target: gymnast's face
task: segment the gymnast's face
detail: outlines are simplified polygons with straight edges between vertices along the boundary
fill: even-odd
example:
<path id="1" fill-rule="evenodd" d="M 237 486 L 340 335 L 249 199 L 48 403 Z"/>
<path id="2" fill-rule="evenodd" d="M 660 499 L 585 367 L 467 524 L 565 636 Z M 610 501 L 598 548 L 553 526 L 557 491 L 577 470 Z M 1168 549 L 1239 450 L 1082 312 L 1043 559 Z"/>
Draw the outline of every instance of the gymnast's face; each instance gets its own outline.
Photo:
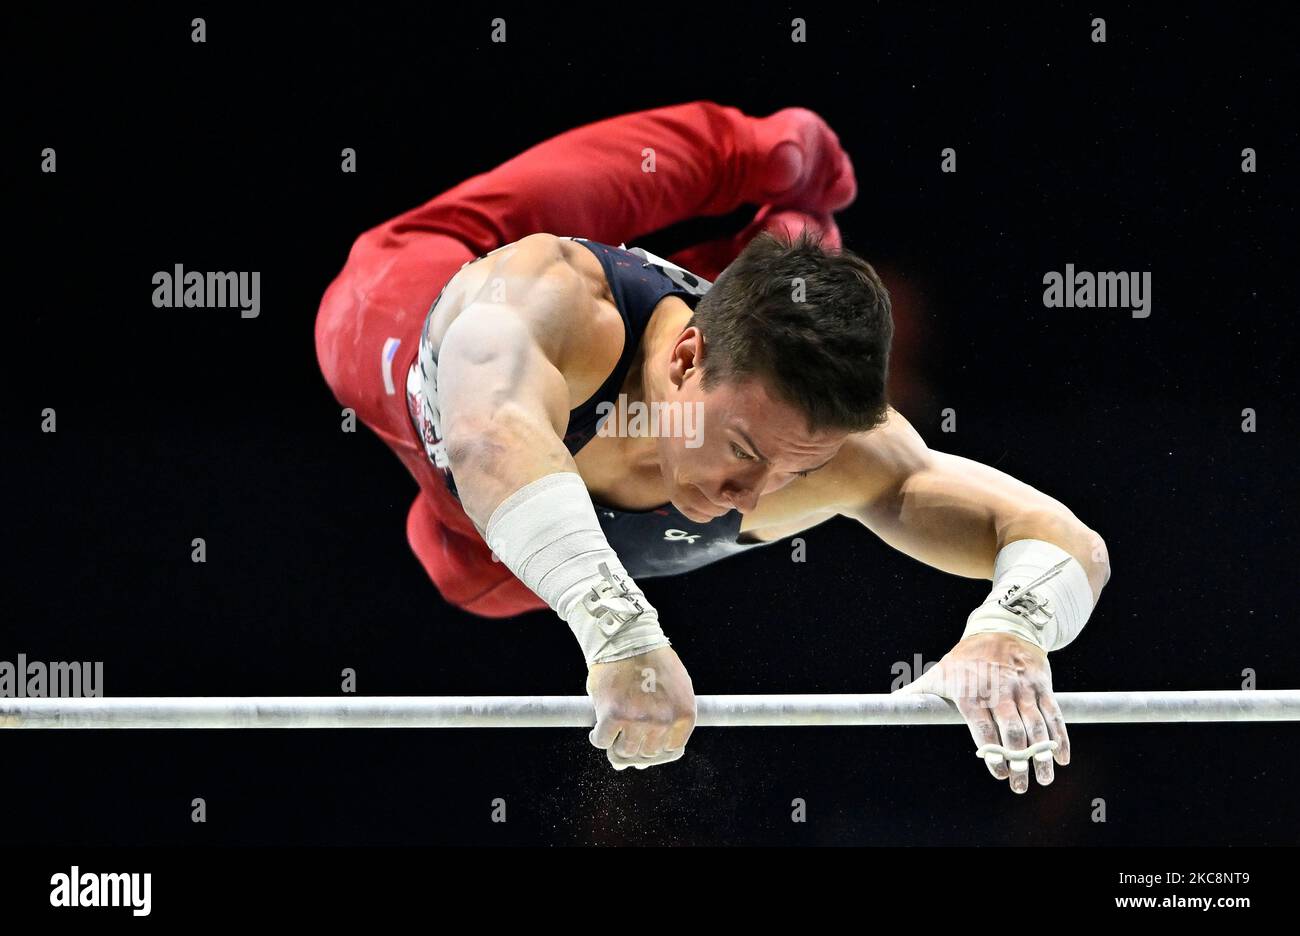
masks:
<path id="1" fill-rule="evenodd" d="M 842 431 L 809 432 L 803 412 L 779 399 L 762 379 L 725 380 L 705 390 L 696 340 L 688 335 L 698 330 L 688 329 L 679 340 L 669 371 L 662 402 L 681 403 L 680 431 L 657 433 L 660 465 L 673 505 L 693 522 L 706 522 L 735 509 L 743 513 L 751 512 L 762 495 L 774 492 L 823 467 L 833 458 L 849 434 Z"/>

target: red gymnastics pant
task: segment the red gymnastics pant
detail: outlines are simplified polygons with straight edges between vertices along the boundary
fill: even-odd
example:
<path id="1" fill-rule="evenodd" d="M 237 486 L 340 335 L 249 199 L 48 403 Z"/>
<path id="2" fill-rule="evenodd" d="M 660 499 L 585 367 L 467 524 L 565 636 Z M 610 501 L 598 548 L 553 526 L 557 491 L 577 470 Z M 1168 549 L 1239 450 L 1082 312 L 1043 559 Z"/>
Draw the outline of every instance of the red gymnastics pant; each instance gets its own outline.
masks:
<path id="1" fill-rule="evenodd" d="M 853 169 L 830 129 L 813 112 L 791 108 L 762 119 L 706 101 L 613 117 L 563 133 L 359 236 L 344 267 L 324 294 L 314 329 L 319 366 L 335 397 L 394 450 L 421 487 L 407 515 L 407 541 L 446 600 L 463 609 L 487 617 L 507 617 L 546 606 L 501 563 L 492 561 L 491 553 L 425 453 L 408 416 L 404 385 L 426 314 L 442 287 L 467 261 L 535 232 L 572 235 L 617 245 L 693 217 L 728 214 L 746 203 L 765 206 L 754 223 L 738 236 L 681 251 L 670 260 L 712 280 L 760 228 L 818 226 L 835 245 L 839 237 L 830 214 L 854 199 Z M 654 171 L 646 171 L 647 147 L 653 149 Z"/>

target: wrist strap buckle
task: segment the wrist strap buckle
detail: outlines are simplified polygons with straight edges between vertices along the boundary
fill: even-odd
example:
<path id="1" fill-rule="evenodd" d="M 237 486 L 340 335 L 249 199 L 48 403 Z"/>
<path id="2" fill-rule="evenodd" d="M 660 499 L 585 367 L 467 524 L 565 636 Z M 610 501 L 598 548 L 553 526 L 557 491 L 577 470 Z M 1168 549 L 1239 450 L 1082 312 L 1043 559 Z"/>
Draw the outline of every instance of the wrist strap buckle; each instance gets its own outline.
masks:
<path id="1" fill-rule="evenodd" d="M 1032 592 L 1033 588 L 1044 583 L 1059 574 L 1070 561 L 1068 557 L 1049 569 L 1033 580 L 1023 586 L 1015 585 L 1010 587 L 1007 592 L 998 602 L 1001 607 L 1023 618 L 1037 630 L 1042 632 L 1056 614 L 1049 608 L 1050 600 L 1040 598 Z"/>
<path id="2" fill-rule="evenodd" d="M 637 621 L 646 610 L 636 595 L 631 592 L 625 579 L 611 572 L 607 563 L 601 562 L 598 567 L 602 578 L 582 599 L 584 608 L 607 635 L 612 635 L 622 628 Z"/>

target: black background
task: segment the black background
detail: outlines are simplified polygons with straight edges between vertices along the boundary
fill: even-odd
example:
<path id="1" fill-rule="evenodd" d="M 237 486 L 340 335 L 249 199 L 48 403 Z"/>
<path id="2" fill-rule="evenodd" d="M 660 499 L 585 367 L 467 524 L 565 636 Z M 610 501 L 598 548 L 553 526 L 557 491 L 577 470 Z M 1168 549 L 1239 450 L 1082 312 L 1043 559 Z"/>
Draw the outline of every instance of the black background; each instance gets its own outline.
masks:
<path id="1" fill-rule="evenodd" d="M 844 9 L 506 5 L 496 9 L 92 11 L 9 14 L 11 131 L 5 170 L 12 193 L 4 338 L 5 593 L 0 659 L 104 660 L 108 695 L 337 694 L 343 667 L 357 669 L 361 694 L 581 694 L 585 668 L 564 625 L 548 613 L 500 623 L 446 607 L 405 544 L 404 519 L 416 485 L 374 435 L 341 433 L 339 410 L 315 366 L 315 308 L 358 233 L 562 130 L 617 113 L 705 98 L 761 115 L 795 104 L 818 110 L 838 132 L 857 169 L 861 195 L 839 218 L 846 244 L 876 263 L 899 298 L 898 405 L 932 446 L 994 465 L 1060 499 L 1107 539 L 1115 574 L 1086 632 L 1052 661 L 1057 690 L 1238 688 L 1250 668 L 1264 688 L 1300 688 L 1295 605 L 1296 225 L 1295 20 L 1269 5 L 947 7 L 912 4 Z M 698 730 L 685 759 L 664 769 L 615 773 L 576 731 L 12 732 L 0 738 L 7 799 L 3 844 L 1286 844 L 1300 839 L 1295 727 L 1244 725 L 1076 726 L 1073 764 L 1020 798 L 986 774 L 961 728 Z M 935 660 L 953 643 L 985 586 L 930 570 L 841 519 L 807 534 L 808 562 L 796 565 L 783 544 L 647 588 L 700 692 L 888 692 L 894 661 Z M 1153 314 L 1043 308 L 1042 275 L 1065 267 L 1153 272 Z M 153 308 L 151 275 L 179 263 L 188 269 L 262 271 L 262 312 Z M 733 216 L 662 233 L 642 244 L 661 254 L 744 223 Z M 791 17 L 808 19 L 808 44 L 789 42 Z M 491 17 L 506 17 L 509 42 L 489 43 Z M 190 43 L 191 16 L 207 17 L 207 44 Z M 38 172 L 43 147 L 58 150 L 58 174 Z M 958 173 L 939 173 L 940 150 L 957 149 Z M 339 172 L 341 148 L 357 149 L 359 172 Z M 1107 18 L 1108 42 L 1090 42 L 1092 16 Z M 492 798 L 506 798 L 509 822 L 490 823 Z M 808 801 L 808 823 L 789 821 L 792 798 Z M 208 541 L 206 565 L 189 561 L 194 536 Z M 57 434 L 40 432 L 42 408 L 58 411 Z M 1245 146 L 1259 152 L 1256 175 L 1239 170 Z M 192 798 L 207 800 L 208 822 L 190 823 Z M 956 434 L 938 429 L 946 407 L 957 411 Z M 1258 412 L 1258 432 L 1240 430 L 1245 407 Z M 1090 821 L 1095 798 L 1106 800 L 1107 823 Z"/>

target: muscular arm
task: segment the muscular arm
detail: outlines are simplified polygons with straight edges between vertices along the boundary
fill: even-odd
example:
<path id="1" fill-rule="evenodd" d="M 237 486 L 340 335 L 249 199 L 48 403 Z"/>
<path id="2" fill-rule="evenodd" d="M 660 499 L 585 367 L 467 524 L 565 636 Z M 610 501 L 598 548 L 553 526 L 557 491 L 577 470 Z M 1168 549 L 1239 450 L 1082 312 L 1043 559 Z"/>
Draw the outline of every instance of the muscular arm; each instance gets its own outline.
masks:
<path id="1" fill-rule="evenodd" d="M 1104 541 L 1059 501 L 996 469 L 963 457 L 931 450 L 902 415 L 891 409 L 887 423 L 873 432 L 850 438 L 820 484 L 839 512 L 859 520 L 891 546 L 931 566 L 965 577 L 991 579 L 998 550 L 1017 540 L 1036 539 L 1055 544 L 1076 558 L 1085 570 L 1096 599 L 1111 574 Z"/>
<path id="2" fill-rule="evenodd" d="M 919 560 L 955 574 L 990 579 L 1000 550 L 1020 540 L 1038 540 L 1058 548 L 1078 561 L 1088 581 L 1062 587 L 1058 606 L 1062 620 L 1074 634 L 1087 618 L 1075 589 L 1091 588 L 1094 603 L 1111 574 L 1104 541 L 1060 502 L 994 468 L 964 458 L 931 450 L 902 416 L 892 411 L 885 427 L 851 441 L 841 458 L 850 468 L 844 488 L 852 495 L 843 513 L 856 517 L 887 542 Z M 1052 692 L 1052 679 L 1046 651 L 1056 644 L 1039 645 L 1020 620 L 1013 629 L 1001 616 L 1016 617 L 985 601 L 968 620 L 966 635 L 933 667 L 905 687 L 904 691 L 931 692 L 954 701 L 977 746 L 983 746 L 985 765 L 994 778 L 1008 781 L 1013 792 L 1028 791 L 1030 767 L 1040 786 L 1054 782 L 1054 763 L 1065 766 L 1071 757 L 1067 725 Z M 1030 762 L 1026 747 L 1053 742 L 1056 747 L 1048 757 L 1041 747 Z M 1043 546 L 1026 545 L 1038 551 L 1032 562 L 1043 562 Z"/>
<path id="3" fill-rule="evenodd" d="M 578 470 L 562 441 L 567 424 L 571 391 L 562 369 L 574 329 L 567 327 L 583 297 L 579 277 L 564 262 L 551 237 L 525 238 L 506 259 L 500 259 L 476 295 L 467 296 L 464 308 L 446 330 L 439 347 L 438 395 L 449 459 L 465 511 L 482 533 L 494 509 L 513 492 L 548 473 Z"/>
<path id="4" fill-rule="evenodd" d="M 556 238 L 536 234 L 505 250 L 439 338 L 438 396 L 448 456 L 465 511 L 503 563 L 568 623 L 589 661 L 587 685 L 597 717 L 590 739 L 617 769 L 665 764 L 680 758 L 695 723 L 695 699 L 690 677 L 658 625 L 658 616 L 605 539 L 575 463 L 562 441 L 571 405 L 593 393 L 620 353 L 624 331 L 619 316 L 602 316 L 590 284 L 566 262 Z M 656 674 L 650 689 L 646 685 L 646 671 Z"/>

